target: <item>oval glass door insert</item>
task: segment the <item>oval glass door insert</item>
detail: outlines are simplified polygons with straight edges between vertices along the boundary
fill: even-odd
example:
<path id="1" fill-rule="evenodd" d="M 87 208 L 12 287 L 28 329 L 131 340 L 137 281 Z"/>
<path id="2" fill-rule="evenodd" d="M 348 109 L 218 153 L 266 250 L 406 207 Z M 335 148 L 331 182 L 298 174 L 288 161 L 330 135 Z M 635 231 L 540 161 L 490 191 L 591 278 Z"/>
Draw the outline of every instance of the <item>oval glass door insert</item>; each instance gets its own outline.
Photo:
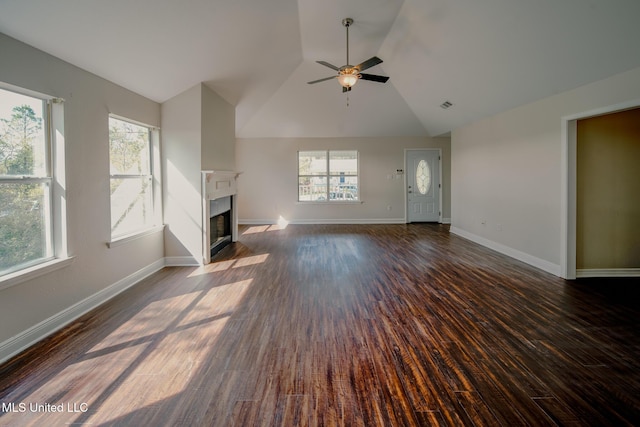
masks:
<path id="1" fill-rule="evenodd" d="M 427 194 L 430 188 L 431 182 L 431 171 L 427 162 L 423 158 L 418 164 L 416 170 L 416 184 L 419 192 L 423 195 Z"/>

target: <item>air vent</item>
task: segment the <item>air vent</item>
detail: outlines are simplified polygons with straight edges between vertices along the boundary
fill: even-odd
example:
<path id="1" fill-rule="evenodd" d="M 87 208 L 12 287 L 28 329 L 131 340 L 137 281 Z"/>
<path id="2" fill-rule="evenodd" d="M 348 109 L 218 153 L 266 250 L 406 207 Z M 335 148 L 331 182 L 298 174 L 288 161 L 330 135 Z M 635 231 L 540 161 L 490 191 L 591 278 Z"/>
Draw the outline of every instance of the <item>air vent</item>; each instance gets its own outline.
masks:
<path id="1" fill-rule="evenodd" d="M 443 109 L 447 109 L 453 106 L 452 102 L 446 101 L 439 106 Z"/>

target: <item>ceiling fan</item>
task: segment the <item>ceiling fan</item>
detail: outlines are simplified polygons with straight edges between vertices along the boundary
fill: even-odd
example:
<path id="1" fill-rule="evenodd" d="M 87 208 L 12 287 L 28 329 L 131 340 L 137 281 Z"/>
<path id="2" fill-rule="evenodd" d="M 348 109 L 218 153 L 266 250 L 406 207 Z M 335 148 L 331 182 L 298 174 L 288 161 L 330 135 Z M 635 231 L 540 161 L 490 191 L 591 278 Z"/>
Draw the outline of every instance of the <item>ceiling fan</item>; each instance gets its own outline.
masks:
<path id="1" fill-rule="evenodd" d="M 342 20 L 342 24 L 346 29 L 346 65 L 338 67 L 325 61 L 315 61 L 318 63 L 337 71 L 337 75 L 308 82 L 308 84 L 314 84 L 336 78 L 342 87 L 342 92 L 349 92 L 359 79 L 383 83 L 387 82 L 390 77 L 371 74 L 361 73 L 365 70 L 383 62 L 381 59 L 375 56 L 355 66 L 349 64 L 349 27 L 355 22 L 350 18 L 346 18 Z"/>

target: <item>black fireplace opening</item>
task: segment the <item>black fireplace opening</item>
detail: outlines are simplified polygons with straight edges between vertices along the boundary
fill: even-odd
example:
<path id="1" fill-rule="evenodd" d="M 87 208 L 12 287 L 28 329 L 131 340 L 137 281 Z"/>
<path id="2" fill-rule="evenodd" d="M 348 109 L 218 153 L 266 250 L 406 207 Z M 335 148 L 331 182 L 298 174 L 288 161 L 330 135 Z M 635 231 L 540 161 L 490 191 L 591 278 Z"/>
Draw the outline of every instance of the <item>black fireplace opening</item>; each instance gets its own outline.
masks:
<path id="1" fill-rule="evenodd" d="M 231 224 L 231 211 L 229 210 L 210 217 L 210 240 L 211 244 L 210 248 L 212 257 L 216 254 L 232 241 Z"/>

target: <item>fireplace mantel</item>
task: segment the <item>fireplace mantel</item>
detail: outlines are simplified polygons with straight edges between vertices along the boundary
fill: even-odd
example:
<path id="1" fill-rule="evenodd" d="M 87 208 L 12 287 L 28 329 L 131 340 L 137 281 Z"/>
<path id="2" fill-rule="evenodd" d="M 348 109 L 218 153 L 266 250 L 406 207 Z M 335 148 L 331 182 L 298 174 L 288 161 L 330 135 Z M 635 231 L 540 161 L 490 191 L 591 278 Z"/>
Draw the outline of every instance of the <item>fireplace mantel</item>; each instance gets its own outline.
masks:
<path id="1" fill-rule="evenodd" d="M 202 172 L 202 176 L 204 193 L 203 197 L 207 200 L 214 200 L 218 198 L 235 195 L 236 193 L 236 179 L 240 173 L 233 171 L 222 171 L 206 170 Z"/>
<path id="2" fill-rule="evenodd" d="M 211 262 L 211 246 L 210 229 L 211 201 L 226 197 L 231 197 L 231 232 L 232 242 L 237 241 L 238 228 L 237 213 L 237 202 L 236 198 L 237 194 L 237 189 L 236 180 L 240 173 L 232 171 L 201 170 L 202 184 L 201 188 L 202 194 L 202 210 L 203 214 L 202 219 L 203 253 L 203 264 L 207 264 Z"/>

